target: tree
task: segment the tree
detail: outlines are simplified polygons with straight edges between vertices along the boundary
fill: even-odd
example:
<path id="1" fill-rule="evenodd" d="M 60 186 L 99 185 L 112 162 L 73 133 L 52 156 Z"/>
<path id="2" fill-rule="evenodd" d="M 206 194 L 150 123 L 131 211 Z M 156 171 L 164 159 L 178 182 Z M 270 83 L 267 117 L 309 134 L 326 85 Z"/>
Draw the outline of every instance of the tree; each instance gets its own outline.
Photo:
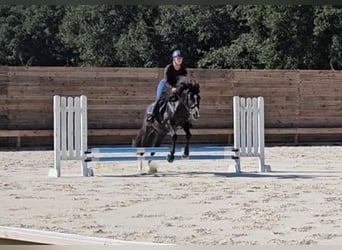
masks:
<path id="1" fill-rule="evenodd" d="M 260 45 L 259 53 L 258 57 L 261 65 L 265 65 L 266 68 L 291 69 L 297 68 L 301 69 L 309 67 L 313 65 L 313 14 L 314 10 L 313 6 L 297 6 L 293 5 L 289 6 L 285 5 L 270 5 L 268 6 L 251 6 L 246 10 L 248 22 L 251 29 L 250 33 L 253 35 Z"/>
<path id="2" fill-rule="evenodd" d="M 342 69 L 342 6 L 317 6 L 315 10 L 315 14 L 314 21 L 315 25 L 314 32 L 314 49 L 316 53 L 315 60 L 314 68 L 337 69 Z"/>
<path id="3" fill-rule="evenodd" d="M 197 51 L 197 36 L 191 28 L 191 22 L 193 21 L 194 17 L 192 13 L 196 7 L 190 6 L 166 5 L 168 6 L 159 6 L 159 18 L 157 19 L 155 24 L 156 36 L 160 38 L 160 43 L 158 47 L 159 51 L 160 62 L 159 64 L 164 66 L 170 62 L 171 58 L 171 54 L 174 49 L 180 49 L 185 56 L 184 60 L 184 64 L 188 67 L 193 67 L 195 66 Z"/>
<path id="4" fill-rule="evenodd" d="M 1 5 L 0 10 L 0 65 L 54 65 L 89 66 L 163 67 L 171 61 L 171 51 L 179 48 L 185 55 L 184 66 L 189 67 L 218 68 L 257 68 L 280 69 L 342 69 L 342 7 L 329 5 L 314 6 L 310 5 L 163 5 L 156 6 L 100 5 L 56 6 L 50 5 L 32 6 L 10 5 Z"/>
<path id="5" fill-rule="evenodd" d="M 121 33 L 119 38 L 116 44 L 114 45 L 117 52 L 116 56 L 122 66 L 151 67 L 160 66 L 160 62 L 156 54 L 158 54 L 158 46 L 160 38 L 156 36 L 154 25 L 156 17 L 158 16 L 158 7 L 139 6 L 136 13 L 136 17 L 132 19 L 128 26 L 128 31 Z"/>
<path id="6" fill-rule="evenodd" d="M 216 35 L 211 35 L 212 39 L 208 45 L 214 44 L 215 45 L 203 50 L 204 52 L 202 57 L 198 62 L 198 67 L 211 68 L 251 68 L 260 67 L 258 59 L 258 52 L 259 47 L 258 40 L 250 30 L 247 19 L 248 18 L 247 14 L 248 7 L 240 6 L 225 6 L 218 8 L 216 8 L 214 12 L 211 12 L 211 17 L 212 21 L 210 23 L 216 23 Z M 208 31 L 203 32 L 206 34 L 211 33 Z M 218 17 L 217 21 L 214 20 Z"/>
<path id="7" fill-rule="evenodd" d="M 0 53 L 0 63 L 4 65 L 41 65 L 45 66 L 52 65 L 65 65 L 67 62 L 67 52 L 58 38 L 58 27 L 64 15 L 64 6 L 53 6 L 47 5 L 37 6 L 33 5 L 31 6 L 1 6 L 0 9 L 1 14 L 0 19 L 0 45 L 2 49 Z"/>
<path id="8" fill-rule="evenodd" d="M 119 39 L 121 34 L 127 32 L 130 23 L 135 17 L 137 6 L 126 6 L 116 5 L 112 6 L 104 5 L 83 5 L 79 6 L 68 6 L 65 17 L 60 28 L 60 36 L 66 47 L 75 52 L 74 65 L 95 66 L 116 66 L 120 65 L 120 60 L 116 57 L 117 52 L 115 46 Z"/>
<path id="9" fill-rule="evenodd" d="M 250 68 L 263 68 L 258 59 L 258 53 L 260 49 L 259 45 L 254 38 L 248 33 L 244 33 L 246 34 L 242 34 L 228 46 L 221 47 L 217 49 L 212 49 L 207 53 L 205 54 L 203 58 L 198 61 L 198 66 L 204 68 Z"/>

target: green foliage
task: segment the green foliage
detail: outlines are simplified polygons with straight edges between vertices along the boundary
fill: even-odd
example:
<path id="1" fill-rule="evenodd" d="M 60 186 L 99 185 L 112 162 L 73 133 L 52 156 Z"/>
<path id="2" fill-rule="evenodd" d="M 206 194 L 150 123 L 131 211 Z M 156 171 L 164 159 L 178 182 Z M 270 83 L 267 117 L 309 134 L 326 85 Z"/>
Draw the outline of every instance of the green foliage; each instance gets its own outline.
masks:
<path id="1" fill-rule="evenodd" d="M 158 12 L 157 8 L 152 8 L 140 7 L 135 19 L 131 21 L 126 31 L 121 33 L 117 42 L 114 46 L 116 52 L 116 56 L 120 63 L 119 64 L 120 66 L 135 67 L 143 66 L 146 67 L 159 66 L 154 59 L 154 55 L 156 52 L 156 48 L 158 40 L 155 35 L 155 30 L 153 25 Z"/>
<path id="2" fill-rule="evenodd" d="M 76 56 L 73 60 L 74 65 L 91 66 L 114 66 L 119 62 L 116 58 L 116 53 L 115 46 L 122 32 L 124 32 L 128 29 L 128 25 L 134 17 L 131 17 L 130 13 L 134 11 L 134 7 L 130 6 L 84 5 L 79 6 L 69 6 L 63 19 L 63 22 L 60 28 L 60 36 L 66 47 L 74 52 Z"/>
<path id="3" fill-rule="evenodd" d="M 342 6 L 320 6 L 315 9 L 314 26 L 314 30 L 313 34 L 315 38 L 314 45 L 313 45 L 316 52 L 315 63 L 315 68 L 321 68 L 342 69 L 342 59 L 341 55 L 342 47 L 342 32 Z"/>
<path id="4" fill-rule="evenodd" d="M 198 66 L 204 68 L 249 68 L 247 69 L 256 68 L 263 68 L 263 67 L 258 60 L 258 54 L 260 47 L 254 38 L 248 33 L 244 33 L 246 34 L 242 34 L 228 46 L 217 48 L 219 49 L 212 49 L 207 53 L 204 56 L 198 63 Z"/>
<path id="5" fill-rule="evenodd" d="M 160 54 L 160 58 L 164 65 L 170 63 L 172 50 L 177 49 L 181 49 L 185 57 L 184 64 L 190 67 L 194 66 L 194 59 L 191 59 L 196 57 L 197 39 L 197 35 L 193 31 L 191 27 L 191 18 L 195 19 L 194 18 L 194 14 L 196 7 L 192 6 L 185 6 L 170 5 L 166 6 L 159 6 L 159 16 L 156 20 L 155 27 L 156 31 L 156 35 L 160 38 L 160 44 L 159 48 L 162 52 Z"/>
<path id="6" fill-rule="evenodd" d="M 64 7 L 58 6 L 0 6 L 0 46 L 2 49 L 0 53 L 0 63 L 10 65 L 65 65 L 67 61 L 66 56 L 66 52 L 58 37 L 58 29 L 62 18 L 64 14 Z"/>
<path id="7" fill-rule="evenodd" d="M 181 49 L 185 55 L 184 66 L 189 67 L 218 68 L 259 68 L 282 69 L 342 69 L 342 10 L 341 6 L 323 5 L 318 6 L 306 5 L 168 5 L 153 6 L 105 5 L 79 5 L 75 6 L 31 5 L 26 6 L 16 5 L 1 5 L 0 10 L 0 65 L 40 65 L 91 66 L 163 67 L 172 60 L 170 56 L 173 49 Z"/>

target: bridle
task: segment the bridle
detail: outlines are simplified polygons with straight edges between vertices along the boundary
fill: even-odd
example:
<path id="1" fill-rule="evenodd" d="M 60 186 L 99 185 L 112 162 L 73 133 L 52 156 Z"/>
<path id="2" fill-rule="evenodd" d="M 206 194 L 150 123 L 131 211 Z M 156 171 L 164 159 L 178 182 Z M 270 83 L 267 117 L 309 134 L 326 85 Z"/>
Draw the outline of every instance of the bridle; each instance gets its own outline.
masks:
<path id="1" fill-rule="evenodd" d="M 199 116 L 200 116 L 199 111 L 199 96 L 197 93 L 193 93 L 188 89 L 187 88 L 187 93 L 185 93 L 185 97 L 186 98 L 182 99 L 177 92 L 175 95 L 177 96 L 178 100 L 186 109 L 189 113 L 189 118 L 192 120 L 198 120 Z M 197 96 L 193 98 L 196 100 L 189 108 L 189 106 L 190 102 L 191 104 L 190 98 L 191 100 L 191 95 Z"/>

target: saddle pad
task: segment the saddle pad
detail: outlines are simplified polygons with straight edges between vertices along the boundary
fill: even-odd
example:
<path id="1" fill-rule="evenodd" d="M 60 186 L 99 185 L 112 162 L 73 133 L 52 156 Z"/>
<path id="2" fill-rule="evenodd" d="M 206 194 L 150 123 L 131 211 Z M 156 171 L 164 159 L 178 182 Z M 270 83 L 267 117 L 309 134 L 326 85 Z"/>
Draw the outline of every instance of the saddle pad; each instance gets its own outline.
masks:
<path id="1" fill-rule="evenodd" d="M 153 103 L 152 104 L 148 106 L 147 110 L 147 114 L 152 114 L 153 109 L 155 105 L 155 102 Z"/>

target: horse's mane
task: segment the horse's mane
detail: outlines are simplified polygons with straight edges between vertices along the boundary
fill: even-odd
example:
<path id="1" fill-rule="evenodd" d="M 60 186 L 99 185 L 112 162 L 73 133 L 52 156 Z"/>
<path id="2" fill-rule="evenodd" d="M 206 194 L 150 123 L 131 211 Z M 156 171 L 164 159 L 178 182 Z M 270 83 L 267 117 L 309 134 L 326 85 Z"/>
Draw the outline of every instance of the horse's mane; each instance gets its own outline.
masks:
<path id="1" fill-rule="evenodd" d="M 189 90 L 189 92 L 191 92 L 195 94 L 199 94 L 200 92 L 200 88 L 199 84 L 195 82 L 196 81 L 190 79 L 185 76 L 180 76 L 178 79 L 177 83 L 176 85 L 178 89 L 178 93 L 182 93 L 185 90 Z"/>

